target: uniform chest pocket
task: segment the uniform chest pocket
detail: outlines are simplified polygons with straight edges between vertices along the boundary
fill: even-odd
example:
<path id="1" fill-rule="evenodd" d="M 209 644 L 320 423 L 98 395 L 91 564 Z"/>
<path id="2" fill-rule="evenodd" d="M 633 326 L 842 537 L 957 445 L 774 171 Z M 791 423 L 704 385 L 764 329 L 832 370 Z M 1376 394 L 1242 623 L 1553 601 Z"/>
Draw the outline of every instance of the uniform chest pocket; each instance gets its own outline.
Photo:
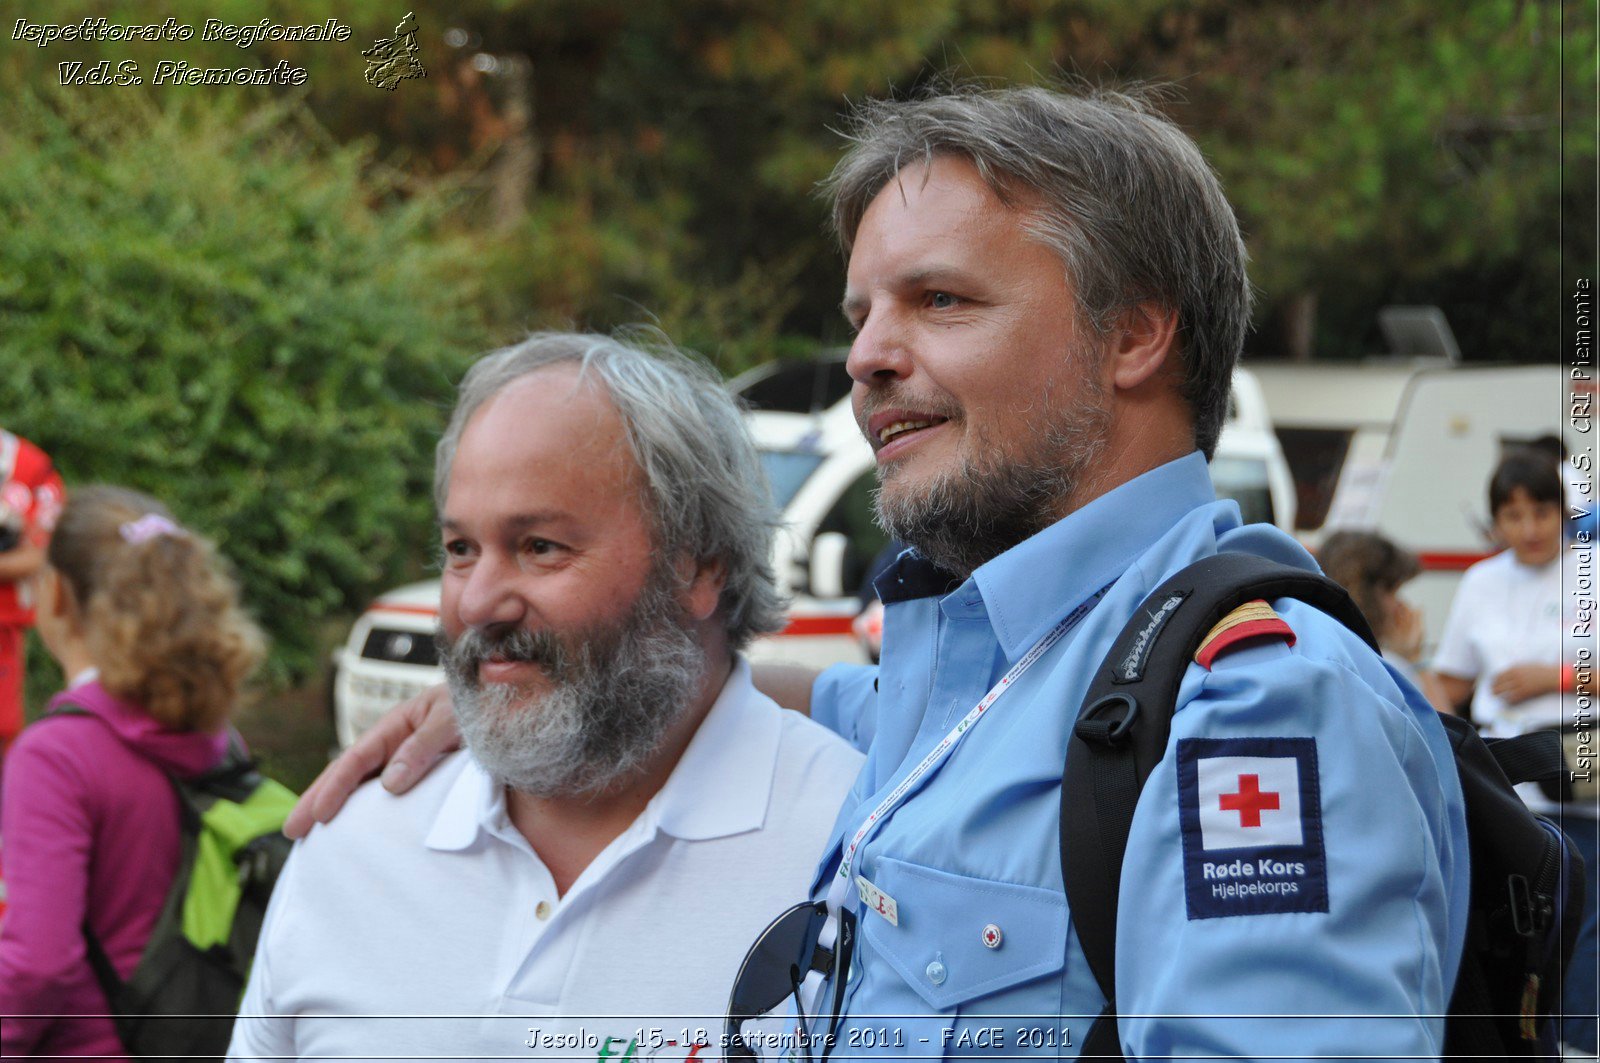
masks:
<path id="1" fill-rule="evenodd" d="M 874 862 L 873 884 L 896 901 L 898 925 L 870 911 L 863 914 L 863 936 L 871 951 L 882 956 L 931 1007 L 943 1011 L 1062 971 L 1068 934 L 1065 900 L 1059 891 L 956 874 L 882 856 Z M 1051 987 L 1049 1013 L 1060 987 Z"/>

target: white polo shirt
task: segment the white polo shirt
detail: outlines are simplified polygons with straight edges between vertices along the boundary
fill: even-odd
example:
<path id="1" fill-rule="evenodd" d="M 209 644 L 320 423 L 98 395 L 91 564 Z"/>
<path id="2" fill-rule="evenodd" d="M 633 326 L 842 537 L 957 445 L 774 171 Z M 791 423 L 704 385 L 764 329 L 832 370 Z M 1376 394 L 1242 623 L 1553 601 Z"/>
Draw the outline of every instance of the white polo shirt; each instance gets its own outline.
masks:
<path id="1" fill-rule="evenodd" d="M 1472 713 L 1487 735 L 1501 738 L 1574 721 L 1576 697 L 1552 692 L 1512 705 L 1491 691 L 1493 680 L 1512 665 L 1575 663 L 1581 648 L 1594 653 L 1592 606 L 1596 575 L 1593 549 L 1568 545 L 1550 564 L 1534 567 L 1520 563 L 1509 549 L 1473 565 L 1462 577 L 1431 665 L 1436 671 L 1475 682 Z M 1591 610 L 1586 617 L 1583 612 L 1586 600 Z"/>
<path id="2" fill-rule="evenodd" d="M 1593 709 L 1579 711 L 1589 700 L 1571 692 L 1549 692 L 1512 705 L 1492 691 L 1492 682 L 1505 669 L 1520 664 L 1554 665 L 1595 659 L 1594 611 L 1596 554 L 1592 547 L 1566 543 L 1557 559 L 1537 568 L 1519 563 L 1510 549 L 1472 565 L 1460 581 L 1432 666 L 1439 672 L 1475 682 L 1471 713 L 1488 737 L 1503 737 L 1594 720 Z M 1516 787 L 1526 804 L 1535 811 L 1594 817 L 1594 806 L 1586 801 L 1559 805 L 1546 797 L 1536 783 Z"/>
<path id="3" fill-rule="evenodd" d="M 338 816 L 297 845 L 272 898 L 229 1057 L 466 1058 L 547 1056 L 624 1063 L 710 1059 L 720 1044 L 723 1012 L 739 965 L 755 936 L 782 910 L 806 899 L 815 864 L 862 757 L 833 733 L 757 693 L 742 659 L 663 788 L 630 827 L 605 848 L 560 899 L 547 869 L 508 818 L 504 794 L 467 753 L 452 756 L 409 793 L 397 799 L 368 783 Z"/>

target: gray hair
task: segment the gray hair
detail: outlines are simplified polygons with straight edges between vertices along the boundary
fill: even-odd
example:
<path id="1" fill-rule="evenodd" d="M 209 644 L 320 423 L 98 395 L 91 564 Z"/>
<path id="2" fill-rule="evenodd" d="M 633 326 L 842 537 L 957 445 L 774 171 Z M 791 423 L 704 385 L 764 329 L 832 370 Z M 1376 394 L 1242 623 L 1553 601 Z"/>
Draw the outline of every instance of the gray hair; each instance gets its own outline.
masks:
<path id="1" fill-rule="evenodd" d="M 822 186 L 833 202 L 832 222 L 847 256 L 866 208 L 905 166 L 949 155 L 969 159 L 995 194 L 1009 206 L 1036 195 L 1041 204 L 1031 212 L 1027 229 L 1061 257 L 1074 290 L 1079 319 L 1103 337 L 1123 312 L 1149 302 L 1176 312 L 1185 373 L 1180 392 L 1192 411 L 1196 446 L 1211 458 L 1226 416 L 1232 375 L 1250 319 L 1253 296 L 1245 270 L 1247 255 L 1235 217 L 1216 176 L 1193 141 L 1141 96 L 1102 90 L 1076 95 L 1035 87 L 990 90 L 967 86 L 908 101 L 869 100 L 856 108 L 848 134 L 854 143 Z"/>
<path id="2" fill-rule="evenodd" d="M 737 403 L 724 388 L 714 370 L 661 342 L 646 347 L 595 334 L 541 332 L 481 358 L 464 377 L 449 425 L 437 446 L 434 485 L 435 504 L 443 511 L 453 461 L 462 432 L 476 410 L 509 384 L 551 365 L 574 362 L 583 378 L 600 380 L 622 420 L 631 452 L 644 475 L 658 549 L 670 556 L 684 551 L 698 562 L 721 561 L 726 573 L 719 606 L 732 647 L 739 650 L 753 637 L 782 627 L 785 606 L 775 587 L 770 558 L 773 533 L 778 524 L 767 481 Z"/>

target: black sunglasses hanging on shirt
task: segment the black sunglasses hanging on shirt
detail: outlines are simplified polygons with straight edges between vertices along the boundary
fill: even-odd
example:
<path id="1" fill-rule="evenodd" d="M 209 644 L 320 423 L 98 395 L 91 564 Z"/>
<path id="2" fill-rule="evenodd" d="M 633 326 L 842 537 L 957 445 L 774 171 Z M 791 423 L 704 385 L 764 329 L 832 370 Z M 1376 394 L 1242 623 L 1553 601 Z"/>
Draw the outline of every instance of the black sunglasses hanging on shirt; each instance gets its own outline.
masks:
<path id="1" fill-rule="evenodd" d="M 826 1061 L 834 1046 L 843 998 L 855 946 L 856 917 L 848 908 L 841 910 L 838 933 L 831 950 L 818 942 L 828 918 L 827 904 L 821 901 L 806 901 L 782 913 L 758 936 L 741 965 L 728 1003 L 723 1050 L 728 1061 L 791 1058 L 812 1063 L 812 1045 L 821 1043 L 820 1061 Z M 828 1017 L 827 1033 L 819 1038 L 812 1037 L 799 997 L 800 985 L 813 970 L 824 974 L 833 984 L 831 1011 L 810 1017 L 815 1021 Z M 798 1030 L 746 1030 L 746 1024 L 769 1017 L 792 997 Z"/>

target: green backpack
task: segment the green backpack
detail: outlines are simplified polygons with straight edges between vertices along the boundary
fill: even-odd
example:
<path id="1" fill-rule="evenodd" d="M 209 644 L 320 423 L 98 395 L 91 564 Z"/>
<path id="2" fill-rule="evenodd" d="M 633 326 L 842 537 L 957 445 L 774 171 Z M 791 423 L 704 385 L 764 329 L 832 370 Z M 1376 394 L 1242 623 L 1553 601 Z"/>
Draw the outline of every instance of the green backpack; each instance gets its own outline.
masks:
<path id="1" fill-rule="evenodd" d="M 186 780 L 167 774 L 179 799 L 181 822 L 181 862 L 158 919 L 136 967 L 129 979 L 122 982 L 86 920 L 83 928 L 89 961 L 107 998 L 120 1039 L 131 1056 L 146 1059 L 223 1059 L 256 947 L 268 900 L 292 845 L 280 830 L 297 797 L 290 789 L 260 774 L 235 738 L 221 766 L 202 776 Z M 49 716 L 93 714 L 71 705 L 56 708 Z"/>

